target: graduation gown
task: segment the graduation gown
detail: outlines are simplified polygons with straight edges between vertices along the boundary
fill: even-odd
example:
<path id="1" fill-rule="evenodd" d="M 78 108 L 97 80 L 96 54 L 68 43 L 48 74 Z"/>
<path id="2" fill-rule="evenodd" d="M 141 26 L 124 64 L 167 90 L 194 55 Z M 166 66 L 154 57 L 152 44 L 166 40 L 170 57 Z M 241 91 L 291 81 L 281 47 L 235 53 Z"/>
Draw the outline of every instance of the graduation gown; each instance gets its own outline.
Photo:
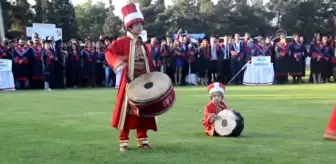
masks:
<path id="1" fill-rule="evenodd" d="M 302 60 L 305 60 L 305 48 L 304 44 L 300 43 L 292 43 L 294 44 L 290 44 L 290 48 L 289 48 L 292 55 L 291 57 L 290 55 L 290 67 L 289 74 L 293 76 L 301 76 L 303 71 L 302 68 L 303 68 L 302 65 L 303 64 Z"/>
<path id="2" fill-rule="evenodd" d="M 280 77 L 287 77 L 288 75 L 289 69 L 288 64 L 289 60 L 289 46 L 287 43 L 279 42 L 275 44 L 275 67 L 274 65 L 275 76 Z"/>
<path id="3" fill-rule="evenodd" d="M 83 61 L 83 65 L 82 69 L 83 73 L 83 77 L 84 79 L 88 79 L 92 80 L 94 75 L 95 69 L 95 57 L 93 53 L 90 49 L 89 49 L 86 48 L 81 51 L 81 56 Z"/>
<path id="4" fill-rule="evenodd" d="M 53 60 L 55 57 L 52 50 L 51 49 L 47 49 L 43 51 L 41 55 L 42 55 L 43 74 L 44 81 L 50 83 L 53 81 L 54 77 L 53 78 L 54 74 L 54 64 Z"/>
<path id="5" fill-rule="evenodd" d="M 164 67 L 164 72 L 170 76 L 173 82 L 174 76 L 173 74 L 176 72 L 175 68 L 176 70 L 175 62 L 172 49 L 172 45 L 163 45 L 161 49 L 161 54 L 160 52 L 163 61 L 162 62 L 162 63 Z"/>
<path id="6" fill-rule="evenodd" d="M 240 57 L 234 58 L 236 56 L 232 56 L 232 52 L 238 52 L 238 50 L 235 51 L 233 45 L 228 43 L 223 43 L 218 47 L 217 56 L 217 62 L 218 60 L 217 67 L 218 78 L 217 80 L 225 84 L 227 84 L 227 82 L 229 82 L 231 76 L 233 75 L 233 76 L 238 72 L 241 67 L 242 59 L 241 61 L 240 54 L 238 54 L 236 55 Z M 234 82 L 238 84 L 240 84 L 242 79 L 240 77 L 242 76 L 240 76 L 236 78 Z"/>
<path id="7" fill-rule="evenodd" d="M 0 59 L 7 59 L 12 60 L 11 53 L 7 50 L 9 49 L 6 49 L 0 45 Z"/>
<path id="8" fill-rule="evenodd" d="M 316 44 L 312 43 L 310 47 L 311 59 L 311 73 L 320 74 L 323 72 L 323 68 L 325 63 L 323 60 L 323 56 L 322 49 L 323 45 L 321 44 Z M 318 59 L 319 58 L 321 59 Z"/>
<path id="9" fill-rule="evenodd" d="M 126 95 L 127 87 L 129 83 L 127 79 L 133 80 L 134 76 L 135 69 L 134 68 L 135 64 L 134 60 L 136 53 L 135 51 L 136 47 L 136 42 L 138 38 L 134 38 L 132 34 L 128 33 L 128 35 L 117 40 L 110 44 L 107 49 L 105 53 L 106 60 L 108 63 L 117 73 L 120 68 L 121 69 L 123 62 L 125 65 L 122 69 L 121 80 L 117 95 L 117 97 L 112 117 L 111 126 L 117 129 L 151 129 L 155 131 L 157 130 L 157 125 L 155 117 L 145 118 L 139 117 L 133 114 L 130 114 L 128 100 Z M 147 71 L 153 72 L 154 70 L 153 60 L 151 55 L 146 48 L 146 47 L 143 43 L 142 48 L 142 53 L 144 54 L 144 58 Z"/>
<path id="10" fill-rule="evenodd" d="M 15 80 L 20 80 L 18 81 L 25 80 L 29 80 L 30 72 L 31 68 L 29 64 L 30 64 L 31 60 L 30 60 L 32 55 L 31 52 L 32 52 L 30 48 L 28 47 L 20 47 L 18 46 L 14 48 L 13 55 L 12 54 L 14 65 L 14 74 Z"/>
<path id="11" fill-rule="evenodd" d="M 54 50 L 52 47 L 51 52 L 52 52 L 54 56 L 52 60 L 52 66 L 54 71 L 53 72 L 52 82 L 51 84 L 52 88 L 64 88 L 64 70 L 63 61 L 63 57 L 61 53 L 60 46 L 57 44 L 56 43 Z"/>
<path id="12" fill-rule="evenodd" d="M 245 62 L 244 64 L 250 61 L 252 57 L 252 56 L 256 56 L 257 46 L 251 41 L 245 41 L 244 44 L 244 58 Z"/>
<path id="13" fill-rule="evenodd" d="M 325 64 L 323 64 L 322 76 L 325 78 L 329 78 L 332 74 L 332 69 L 331 60 L 334 55 L 333 54 L 333 50 L 330 46 L 326 45 L 323 45 L 321 49 L 322 57 L 323 60 L 321 61 Z"/>
<path id="14" fill-rule="evenodd" d="M 211 118 L 217 114 L 221 111 L 227 109 L 229 109 L 228 108 L 224 102 L 220 102 L 220 104 L 218 108 L 217 108 L 215 103 L 209 102 L 206 106 L 204 110 L 203 117 L 203 122 L 202 120 L 203 125 L 206 135 L 211 136 L 212 136 L 216 135 L 215 130 L 214 122 L 211 121 Z"/>
<path id="15" fill-rule="evenodd" d="M 155 69 L 158 71 L 160 71 L 161 65 L 162 61 L 161 63 L 160 47 L 160 46 L 156 44 L 157 45 L 148 44 L 146 45 L 149 52 L 150 55 L 151 53 L 153 61 L 155 64 Z"/>
<path id="16" fill-rule="evenodd" d="M 105 58 L 104 57 L 104 52 L 102 51 L 95 51 L 94 54 L 96 60 L 95 63 L 95 69 L 96 83 L 98 84 L 102 84 L 102 82 L 104 78 L 105 74 L 104 65 Z"/>
<path id="17" fill-rule="evenodd" d="M 207 71 L 209 66 L 208 67 L 210 58 L 210 52 L 209 47 L 200 47 L 199 50 L 197 58 L 198 73 L 198 77 L 203 78 L 205 77 Z"/>
<path id="18" fill-rule="evenodd" d="M 268 44 L 263 45 L 259 44 L 255 47 L 257 47 L 256 52 L 256 56 L 270 56 L 272 55 L 271 46 L 272 45 Z"/>
<path id="19" fill-rule="evenodd" d="M 191 75 L 192 74 L 196 73 L 196 63 L 195 65 L 196 61 L 196 55 L 197 55 L 196 51 L 192 50 L 189 50 L 186 55 L 188 64 L 190 64 L 190 68 L 189 67 L 188 70 L 188 75 L 189 73 L 189 68 L 190 70 Z"/>
<path id="20" fill-rule="evenodd" d="M 336 51 L 335 50 L 336 48 L 334 48 L 332 54 L 331 59 L 331 63 L 332 65 L 336 65 Z"/>
<path id="21" fill-rule="evenodd" d="M 32 78 L 34 80 L 43 80 L 43 76 L 42 59 L 42 55 L 41 57 L 43 50 L 43 48 L 39 46 L 34 46 L 36 47 L 32 47 L 32 48 L 34 55 L 34 59 L 32 65 L 33 63 Z"/>

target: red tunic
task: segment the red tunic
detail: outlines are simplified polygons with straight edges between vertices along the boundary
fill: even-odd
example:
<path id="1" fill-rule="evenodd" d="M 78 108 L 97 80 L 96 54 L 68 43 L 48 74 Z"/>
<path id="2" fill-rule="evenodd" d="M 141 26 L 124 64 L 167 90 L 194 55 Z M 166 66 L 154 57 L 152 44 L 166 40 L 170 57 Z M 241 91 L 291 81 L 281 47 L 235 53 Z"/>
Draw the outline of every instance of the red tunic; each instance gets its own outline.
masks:
<path id="1" fill-rule="evenodd" d="M 210 119 L 221 111 L 227 109 L 229 109 L 228 108 L 224 102 L 220 102 L 219 106 L 217 108 L 215 103 L 209 102 L 206 106 L 204 110 L 203 117 L 203 121 L 202 121 L 205 131 L 206 135 L 210 136 L 214 136 L 215 132 L 214 122 Z"/>
<path id="2" fill-rule="evenodd" d="M 112 127 L 122 130 L 123 129 L 151 129 L 155 131 L 157 130 L 157 126 L 155 117 L 149 118 L 143 118 L 133 114 L 129 111 L 129 106 L 126 94 L 128 82 L 127 81 L 127 75 L 129 79 L 133 79 L 141 74 L 154 71 L 151 54 L 149 54 L 147 49 L 145 45 L 137 45 L 137 38 L 133 38 L 132 34 L 128 34 L 128 36 L 120 38 L 109 45 L 107 49 L 105 54 L 107 62 L 115 71 L 124 64 L 124 68 L 122 70 L 120 85 L 118 90 L 117 97 L 113 113 L 111 124 Z M 144 72 L 142 69 L 143 65 L 146 67 Z"/>

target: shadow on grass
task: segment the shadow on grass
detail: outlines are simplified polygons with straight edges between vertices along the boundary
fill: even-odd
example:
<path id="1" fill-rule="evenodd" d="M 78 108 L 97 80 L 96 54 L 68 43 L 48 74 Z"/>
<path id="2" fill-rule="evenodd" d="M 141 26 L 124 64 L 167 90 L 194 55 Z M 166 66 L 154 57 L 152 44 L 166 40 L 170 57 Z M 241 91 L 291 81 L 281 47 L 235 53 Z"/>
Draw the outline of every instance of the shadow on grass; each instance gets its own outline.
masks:
<path id="1" fill-rule="evenodd" d="M 191 133 L 190 136 L 200 138 L 198 139 L 202 138 L 206 139 L 217 138 L 234 139 L 260 139 L 279 138 L 284 138 L 279 134 L 272 133 L 258 132 L 252 132 L 244 133 L 244 130 L 241 135 L 237 137 L 233 137 L 227 136 L 229 137 L 219 136 L 211 136 L 213 137 L 208 136 L 204 133 L 200 132 L 195 133 Z"/>

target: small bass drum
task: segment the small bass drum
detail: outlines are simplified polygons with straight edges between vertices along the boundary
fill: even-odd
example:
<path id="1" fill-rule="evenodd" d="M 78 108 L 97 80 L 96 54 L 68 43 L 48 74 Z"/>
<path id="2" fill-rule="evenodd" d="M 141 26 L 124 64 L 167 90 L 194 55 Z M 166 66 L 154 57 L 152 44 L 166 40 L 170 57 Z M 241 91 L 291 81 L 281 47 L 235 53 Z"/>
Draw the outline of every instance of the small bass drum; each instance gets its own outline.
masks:
<path id="1" fill-rule="evenodd" d="M 171 80 L 168 75 L 160 72 L 150 72 L 152 73 L 147 73 L 140 76 L 133 80 L 129 85 L 127 89 L 127 94 L 130 106 L 130 108 L 134 111 L 141 117 L 152 117 L 160 115 L 168 111 L 172 107 L 175 102 L 175 93 L 172 81 Z"/>
<path id="2" fill-rule="evenodd" d="M 218 113 L 218 116 L 220 116 L 220 119 L 215 121 L 215 131 L 219 136 L 230 137 L 239 137 L 244 129 L 244 120 L 243 116 L 239 113 L 233 110 L 227 109 L 228 110 L 224 110 Z"/>

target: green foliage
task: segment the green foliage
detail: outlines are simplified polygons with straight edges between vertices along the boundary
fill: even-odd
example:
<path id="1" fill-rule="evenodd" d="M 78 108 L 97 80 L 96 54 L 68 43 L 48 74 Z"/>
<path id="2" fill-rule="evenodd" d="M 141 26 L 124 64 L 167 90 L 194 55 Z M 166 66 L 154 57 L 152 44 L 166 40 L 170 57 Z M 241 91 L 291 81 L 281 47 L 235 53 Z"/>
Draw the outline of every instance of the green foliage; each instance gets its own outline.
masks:
<path id="1" fill-rule="evenodd" d="M 209 36 L 215 34 L 220 36 L 228 33 L 243 33 L 247 31 L 255 35 L 272 35 L 279 28 L 284 28 L 290 36 L 293 32 L 297 32 L 305 36 L 310 37 L 315 30 L 325 31 L 331 33 L 336 33 L 335 18 L 336 20 L 336 2 L 329 0 L 291 0 L 285 1 L 271 0 L 265 4 L 260 0 L 249 1 L 245 0 L 220 0 L 215 4 L 210 0 L 173 0 L 174 5 L 166 7 L 163 0 L 129 0 L 141 4 L 143 14 L 145 18 L 145 28 L 149 36 L 158 36 L 175 33 L 181 28 L 185 29 L 191 33 L 207 33 Z M 78 36 L 83 39 L 88 37 L 93 38 L 97 38 L 104 33 L 107 35 L 122 35 L 124 28 L 122 20 L 114 14 L 114 7 L 111 0 L 109 0 L 109 7 L 106 8 L 105 4 L 101 3 L 92 4 L 92 0 L 88 0 L 83 4 L 74 7 L 69 0 L 36 0 L 36 5 L 30 6 L 26 0 L 1 0 L 4 19 L 4 26 L 7 33 L 11 31 L 18 31 L 24 36 L 26 26 L 30 26 L 32 22 L 43 23 L 53 23 L 62 28 L 65 40 Z"/>
<path id="2" fill-rule="evenodd" d="M 114 7 L 111 2 L 110 5 L 108 13 L 107 11 L 107 16 L 104 23 L 103 28 L 104 34 L 105 34 L 109 36 L 120 36 L 122 34 L 122 30 L 124 26 L 123 22 L 122 21 L 119 17 L 114 14 Z"/>
<path id="3" fill-rule="evenodd" d="M 77 37 L 77 34 L 74 32 L 79 30 L 77 28 L 77 23 L 75 15 L 75 10 L 74 12 L 73 6 L 70 2 L 70 0 L 53 0 L 52 3 L 53 4 L 54 22 L 56 22 L 57 27 L 62 28 L 62 32 L 67 35 L 63 35 L 63 40 L 68 41 L 73 38 Z"/>
<path id="4" fill-rule="evenodd" d="M 96 4 L 92 4 L 91 0 L 89 0 L 85 3 L 80 5 L 75 6 L 75 10 L 77 22 L 78 24 L 78 33 L 77 33 L 80 38 L 83 39 L 89 38 L 96 39 L 102 34 L 102 29 L 105 23 L 106 13 L 108 12 L 108 8 L 106 8 L 104 3 L 100 2 Z"/>

